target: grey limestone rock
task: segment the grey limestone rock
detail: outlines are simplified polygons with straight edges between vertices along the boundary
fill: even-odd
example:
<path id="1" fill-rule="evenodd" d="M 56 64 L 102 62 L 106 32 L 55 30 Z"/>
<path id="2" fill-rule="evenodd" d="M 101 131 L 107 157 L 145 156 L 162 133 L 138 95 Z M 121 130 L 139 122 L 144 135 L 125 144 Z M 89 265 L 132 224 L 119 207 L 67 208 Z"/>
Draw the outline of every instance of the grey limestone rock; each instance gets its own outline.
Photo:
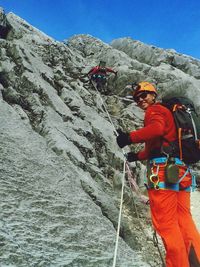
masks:
<path id="1" fill-rule="evenodd" d="M 115 129 L 121 127 L 125 130 L 134 130 L 142 125 L 143 116 L 134 103 L 124 100 L 124 87 L 130 82 L 148 80 L 156 83 L 162 96 L 172 90 L 180 90 L 183 94 L 190 95 L 199 106 L 199 61 L 175 52 L 152 47 L 129 39 L 116 40 L 110 45 L 88 35 L 77 35 L 64 42 L 57 42 L 11 12 L 6 16 L 12 29 L 7 40 L 0 39 L 0 151 L 1 166 L 0 171 L 1 188 L 0 193 L 0 259 L 2 266 L 31 267 L 62 267 L 66 266 L 81 267 L 101 267 L 112 266 L 118 219 L 124 156 L 116 144 Z M 160 266 L 160 258 L 152 243 L 148 208 L 140 203 L 138 195 L 130 190 L 129 185 L 125 182 L 124 199 L 117 260 L 117 266 L 124 267 Z M 101 95 L 94 89 L 85 76 L 89 69 L 103 59 L 109 66 L 118 71 L 118 77 L 110 74 L 106 93 Z M 144 167 L 142 163 L 131 164 L 133 174 L 139 185 L 143 185 Z"/>

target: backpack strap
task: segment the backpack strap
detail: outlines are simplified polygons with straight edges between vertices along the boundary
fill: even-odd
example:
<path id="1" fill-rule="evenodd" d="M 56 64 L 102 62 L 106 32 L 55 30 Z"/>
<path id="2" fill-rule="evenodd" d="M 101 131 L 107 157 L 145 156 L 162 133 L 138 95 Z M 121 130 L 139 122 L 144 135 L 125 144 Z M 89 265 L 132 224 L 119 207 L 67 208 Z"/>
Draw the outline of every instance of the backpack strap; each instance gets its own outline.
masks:
<path id="1" fill-rule="evenodd" d="M 179 151 L 181 161 L 183 158 L 182 141 L 181 142 L 182 138 L 182 128 L 178 128 L 178 141 Z"/>

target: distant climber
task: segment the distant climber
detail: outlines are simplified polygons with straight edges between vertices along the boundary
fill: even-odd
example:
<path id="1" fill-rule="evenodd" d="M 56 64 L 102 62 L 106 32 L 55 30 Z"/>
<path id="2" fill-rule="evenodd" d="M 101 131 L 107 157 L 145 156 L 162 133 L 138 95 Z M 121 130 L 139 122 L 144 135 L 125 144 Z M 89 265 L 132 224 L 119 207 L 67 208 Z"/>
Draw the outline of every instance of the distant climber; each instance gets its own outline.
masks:
<path id="1" fill-rule="evenodd" d="M 108 72 L 113 73 L 116 75 L 117 75 L 117 71 L 114 71 L 112 68 L 106 67 L 106 62 L 102 61 L 100 61 L 99 65 L 92 68 L 87 74 L 90 80 L 95 82 L 97 89 L 104 91 L 106 86 L 107 80 L 107 74 Z"/>
<path id="2" fill-rule="evenodd" d="M 122 148 L 133 143 L 145 143 L 145 148 L 137 153 L 131 151 L 127 155 L 128 162 L 147 160 L 147 185 L 150 204 L 152 222 L 155 229 L 162 239 L 166 250 L 166 267 L 200 267 L 200 235 L 192 218 L 190 207 L 190 193 L 193 180 L 190 167 L 184 161 L 180 159 L 178 152 L 170 145 L 178 139 L 177 131 L 172 113 L 169 109 L 160 103 L 156 103 L 157 91 L 154 85 L 148 82 L 142 82 L 130 86 L 132 89 L 132 96 L 138 107 L 145 111 L 144 127 L 130 132 L 124 132 L 120 129 L 118 130 L 117 143 L 121 149 Z"/>
<path id="3" fill-rule="evenodd" d="M 11 29 L 11 26 L 7 19 L 7 18 L 3 9 L 0 6 L 0 38 L 2 39 L 6 39 L 8 34 Z"/>

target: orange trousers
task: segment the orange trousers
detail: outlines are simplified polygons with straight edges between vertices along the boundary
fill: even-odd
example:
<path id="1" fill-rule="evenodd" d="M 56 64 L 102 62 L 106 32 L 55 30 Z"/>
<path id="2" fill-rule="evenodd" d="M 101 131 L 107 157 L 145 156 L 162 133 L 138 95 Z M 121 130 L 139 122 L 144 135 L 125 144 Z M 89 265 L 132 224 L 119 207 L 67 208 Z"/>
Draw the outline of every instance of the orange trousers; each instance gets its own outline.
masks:
<path id="1" fill-rule="evenodd" d="M 190 210 L 190 192 L 183 191 L 161 190 L 149 189 L 148 191 L 150 203 L 151 215 L 154 228 L 161 237 L 163 241 L 166 251 L 166 267 L 200 267 L 200 235 L 196 227 L 191 215 Z"/>

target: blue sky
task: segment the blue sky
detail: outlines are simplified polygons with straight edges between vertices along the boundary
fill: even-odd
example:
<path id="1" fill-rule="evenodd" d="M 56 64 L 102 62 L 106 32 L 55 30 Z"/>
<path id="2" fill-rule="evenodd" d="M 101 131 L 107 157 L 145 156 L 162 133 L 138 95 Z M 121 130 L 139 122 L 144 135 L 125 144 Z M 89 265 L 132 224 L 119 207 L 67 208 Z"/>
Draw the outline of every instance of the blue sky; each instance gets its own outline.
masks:
<path id="1" fill-rule="evenodd" d="M 105 42 L 108 43 L 117 38 L 124 37 L 130 37 L 136 40 L 162 48 L 167 49 L 173 49 L 182 54 L 186 54 L 194 57 L 200 59 L 200 0 L 106 0 L 70 0 L 72 1 L 64 0 L 0 0 L 0 5 L 4 8 L 6 12 L 12 12 L 24 19 L 31 24 L 55 39 L 61 41 L 70 37 L 75 34 L 89 34 L 100 39 Z"/>

